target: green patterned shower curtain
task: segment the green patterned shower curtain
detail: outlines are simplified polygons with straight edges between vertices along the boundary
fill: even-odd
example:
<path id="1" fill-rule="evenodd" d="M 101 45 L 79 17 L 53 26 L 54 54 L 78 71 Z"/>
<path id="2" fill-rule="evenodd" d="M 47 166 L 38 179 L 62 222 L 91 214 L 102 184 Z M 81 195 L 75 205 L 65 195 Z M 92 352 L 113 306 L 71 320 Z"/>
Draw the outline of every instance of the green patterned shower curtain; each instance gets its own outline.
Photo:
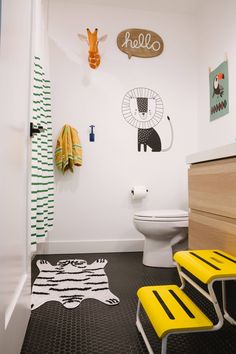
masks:
<path id="1" fill-rule="evenodd" d="M 53 228 L 54 210 L 54 178 L 53 157 L 52 134 L 51 98 L 50 85 L 50 81 L 46 75 L 40 57 L 34 57 L 33 78 L 33 83 L 32 98 L 33 102 L 32 107 L 32 122 L 35 128 L 42 127 L 42 132 L 35 134 L 32 138 L 32 151 L 31 186 L 31 250 L 35 252 L 37 243 L 44 241 L 48 233 Z"/>

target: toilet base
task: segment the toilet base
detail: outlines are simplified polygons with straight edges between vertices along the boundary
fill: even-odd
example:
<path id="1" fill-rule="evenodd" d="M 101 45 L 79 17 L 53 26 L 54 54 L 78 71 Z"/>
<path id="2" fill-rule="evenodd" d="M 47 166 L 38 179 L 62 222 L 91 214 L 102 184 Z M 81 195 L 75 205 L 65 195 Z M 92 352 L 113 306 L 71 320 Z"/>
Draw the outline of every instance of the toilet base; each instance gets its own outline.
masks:
<path id="1" fill-rule="evenodd" d="M 155 267 L 165 267 L 163 268 L 171 267 L 175 267 L 176 265 L 174 261 L 173 260 L 173 252 L 172 245 L 170 242 L 166 241 L 158 240 L 150 238 L 146 238 L 144 244 L 143 260 L 143 264 L 146 266 Z"/>

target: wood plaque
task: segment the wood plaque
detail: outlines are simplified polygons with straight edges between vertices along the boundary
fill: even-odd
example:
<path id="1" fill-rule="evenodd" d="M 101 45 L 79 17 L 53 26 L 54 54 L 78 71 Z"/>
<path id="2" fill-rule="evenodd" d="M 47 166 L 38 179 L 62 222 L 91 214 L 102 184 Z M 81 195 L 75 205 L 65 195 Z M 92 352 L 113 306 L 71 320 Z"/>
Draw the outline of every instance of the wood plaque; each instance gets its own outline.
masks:
<path id="1" fill-rule="evenodd" d="M 119 33 L 117 37 L 117 45 L 120 50 L 128 55 L 129 59 L 133 56 L 139 57 L 146 58 L 154 57 L 159 55 L 163 52 L 164 46 L 163 40 L 159 35 L 152 31 L 143 29 L 137 29 L 133 28 L 131 29 L 127 29 Z"/>

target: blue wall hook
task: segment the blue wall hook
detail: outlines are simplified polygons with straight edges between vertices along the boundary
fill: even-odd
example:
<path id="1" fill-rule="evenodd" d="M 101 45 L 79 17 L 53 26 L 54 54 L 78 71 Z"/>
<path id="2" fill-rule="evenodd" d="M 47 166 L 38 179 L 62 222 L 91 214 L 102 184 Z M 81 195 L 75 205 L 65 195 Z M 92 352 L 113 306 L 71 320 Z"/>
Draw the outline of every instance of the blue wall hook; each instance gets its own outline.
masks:
<path id="1" fill-rule="evenodd" d="M 93 130 L 95 126 L 93 125 L 88 126 L 91 128 L 91 131 L 89 135 L 89 140 L 90 142 L 94 142 L 95 141 L 95 137 L 94 130 Z"/>

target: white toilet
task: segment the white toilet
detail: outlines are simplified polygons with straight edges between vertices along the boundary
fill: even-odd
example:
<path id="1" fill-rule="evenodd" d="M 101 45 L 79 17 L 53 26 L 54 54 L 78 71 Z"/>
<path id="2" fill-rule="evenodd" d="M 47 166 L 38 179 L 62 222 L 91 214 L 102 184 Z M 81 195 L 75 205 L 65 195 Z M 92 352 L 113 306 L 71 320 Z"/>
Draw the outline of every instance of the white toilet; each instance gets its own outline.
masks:
<path id="1" fill-rule="evenodd" d="M 149 211 L 139 211 L 134 214 L 134 225 L 136 229 L 144 235 L 145 239 L 144 243 L 143 262 L 144 265 L 154 267 L 171 267 L 175 266 L 173 259 L 173 247 L 182 241 L 187 238 L 188 222 L 188 212 L 183 210 L 153 210 Z"/>

